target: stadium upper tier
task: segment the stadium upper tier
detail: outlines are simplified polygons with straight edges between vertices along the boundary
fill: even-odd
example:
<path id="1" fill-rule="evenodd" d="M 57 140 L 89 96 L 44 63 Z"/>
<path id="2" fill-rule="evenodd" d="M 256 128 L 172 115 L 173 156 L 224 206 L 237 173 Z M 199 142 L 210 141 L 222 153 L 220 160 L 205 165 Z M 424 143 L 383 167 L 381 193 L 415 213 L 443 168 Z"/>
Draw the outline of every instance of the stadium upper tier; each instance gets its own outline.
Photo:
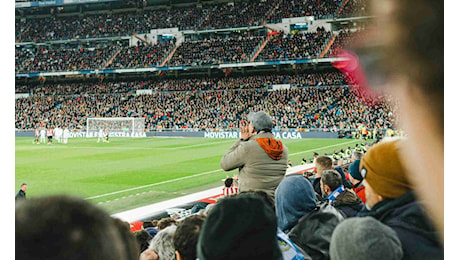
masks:
<path id="1" fill-rule="evenodd" d="M 322 1 L 310 0 L 299 1 L 285 0 L 267 0 L 263 1 L 248 1 L 203 5 L 199 7 L 174 7 L 154 10 L 138 9 L 105 10 L 98 14 L 75 13 L 64 16 L 54 14 L 45 16 L 17 16 L 15 29 L 16 41 L 21 42 L 67 39 L 97 38 L 115 36 L 132 35 L 136 33 L 146 33 L 153 29 L 172 28 L 199 30 L 262 25 L 268 22 L 273 23 L 280 22 L 282 18 L 313 16 L 317 19 L 359 15 L 365 14 L 366 8 L 363 0 L 326 0 Z"/>
<path id="2" fill-rule="evenodd" d="M 139 41 L 137 46 L 131 46 L 115 41 L 79 44 L 58 44 L 46 46 L 39 45 L 35 46 L 16 46 L 16 73 L 48 72 L 65 71 L 74 71 L 94 69 L 105 69 L 145 68 L 155 66 L 191 66 L 232 63 L 249 62 L 254 56 L 256 61 L 287 60 L 317 58 L 332 39 L 331 32 L 324 32 L 321 27 L 315 32 L 307 33 L 285 34 L 281 32 L 276 35 L 266 36 L 261 36 L 255 32 L 243 32 L 220 35 L 210 34 L 202 39 L 187 39 L 175 48 L 174 39 L 161 41 L 151 45 Z M 337 35 L 331 48 L 327 50 L 326 56 L 331 57 L 337 55 L 337 50 L 348 45 L 356 33 L 344 32 Z M 268 41 L 266 45 L 262 45 L 264 41 Z M 255 56 L 260 48 L 259 55 Z M 171 54 L 170 59 L 166 58 Z"/>
<path id="3" fill-rule="evenodd" d="M 147 129 L 181 128 L 224 129 L 237 127 L 241 117 L 251 111 L 265 110 L 274 117 L 278 128 L 314 128 L 319 129 L 356 128 L 364 122 L 369 128 L 380 127 L 392 127 L 395 120 L 393 111 L 383 96 L 373 100 L 361 100 L 351 87 L 343 87 L 344 81 L 343 75 L 337 72 L 311 74 L 213 78 L 104 83 L 95 83 L 52 85 L 47 84 L 34 87 L 17 87 L 18 92 L 31 91 L 34 95 L 27 98 L 16 99 L 16 129 L 34 129 L 41 121 L 51 125 L 68 126 L 72 129 L 84 128 L 88 117 L 145 117 Z M 270 87 L 277 84 L 289 84 L 290 89 L 274 90 Z M 152 90 L 151 94 L 135 95 L 132 90 L 147 89 Z M 322 84 L 329 86 L 317 87 Z"/>

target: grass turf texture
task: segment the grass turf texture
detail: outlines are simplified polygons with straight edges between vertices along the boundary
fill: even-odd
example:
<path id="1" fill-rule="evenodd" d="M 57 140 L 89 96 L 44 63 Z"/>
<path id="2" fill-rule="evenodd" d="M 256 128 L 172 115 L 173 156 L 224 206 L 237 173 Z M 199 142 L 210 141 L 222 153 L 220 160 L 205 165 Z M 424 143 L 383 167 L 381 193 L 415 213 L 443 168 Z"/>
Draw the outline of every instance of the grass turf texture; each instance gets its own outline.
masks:
<path id="1" fill-rule="evenodd" d="M 111 138 L 110 143 L 97 143 L 95 138 L 83 139 L 70 139 L 67 145 L 56 143 L 50 145 L 44 144 L 32 144 L 33 138 L 16 138 L 15 147 L 15 188 L 19 189 L 20 184 L 25 181 L 28 185 L 27 198 L 33 198 L 38 196 L 63 193 L 82 197 L 98 204 L 111 214 L 139 207 L 223 185 L 222 179 L 229 175 L 237 174 L 237 170 L 230 172 L 225 172 L 220 169 L 220 160 L 233 143 L 235 139 L 175 138 Z M 299 140 L 283 140 L 289 149 L 289 158 L 294 165 L 300 164 L 302 158 L 311 158 L 314 151 L 323 154 L 346 148 L 362 141 L 346 139 L 301 139 Z"/>

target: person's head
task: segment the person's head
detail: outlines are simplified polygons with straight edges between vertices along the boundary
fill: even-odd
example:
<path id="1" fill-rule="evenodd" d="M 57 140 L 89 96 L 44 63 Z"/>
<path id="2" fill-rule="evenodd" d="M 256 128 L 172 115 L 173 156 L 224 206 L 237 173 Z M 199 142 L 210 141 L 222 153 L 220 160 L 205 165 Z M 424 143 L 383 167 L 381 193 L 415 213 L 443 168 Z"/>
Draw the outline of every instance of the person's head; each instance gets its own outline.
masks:
<path id="1" fill-rule="evenodd" d="M 119 232 L 112 218 L 104 211 L 93 204 L 80 198 L 63 195 L 49 196 L 18 201 L 15 206 L 15 231 L 16 259 L 23 259 L 92 259 L 131 259 L 128 253 Z"/>
<path id="2" fill-rule="evenodd" d="M 152 225 L 155 227 L 157 227 L 159 221 L 157 219 L 153 219 L 155 220 L 152 220 Z"/>
<path id="3" fill-rule="evenodd" d="M 320 155 L 316 152 L 314 152 L 313 155 L 314 158 L 316 158 Z"/>
<path id="4" fill-rule="evenodd" d="M 292 175 L 283 179 L 275 191 L 275 200 L 276 214 L 278 218 L 278 227 L 283 231 L 291 229 L 297 222 L 300 218 L 308 213 L 316 207 L 316 198 L 312 183 L 301 175 Z"/>
<path id="5" fill-rule="evenodd" d="M 176 252 L 176 260 L 195 260 L 197 257 L 196 247 L 198 240 L 199 234 L 201 230 L 202 225 L 205 221 L 205 217 L 200 215 L 193 215 L 186 218 L 178 224 L 175 234 L 173 238 L 174 245 Z"/>
<path id="6" fill-rule="evenodd" d="M 316 172 L 318 176 L 322 176 L 321 175 L 323 171 L 332 169 L 332 160 L 329 156 L 321 155 L 323 156 L 318 156 L 315 161 Z"/>
<path id="7" fill-rule="evenodd" d="M 349 218 L 340 223 L 334 230 L 331 238 L 330 249 L 330 253 L 331 259 L 338 260 L 354 259 L 359 260 L 375 259 L 378 260 L 398 260 L 402 259 L 403 255 L 402 245 L 395 231 L 391 228 L 371 217 L 366 217 L 362 218 Z"/>
<path id="8" fill-rule="evenodd" d="M 144 221 L 142 225 L 142 228 L 145 229 L 149 227 L 154 227 L 153 223 L 150 221 Z"/>
<path id="9" fill-rule="evenodd" d="M 22 183 L 20 189 L 25 192 L 27 188 L 27 184 L 26 183 Z"/>
<path id="10" fill-rule="evenodd" d="M 385 199 L 394 199 L 399 197 L 412 190 L 413 190 L 413 186 L 409 182 L 407 178 L 407 172 L 403 166 L 401 161 L 400 146 L 407 144 L 402 140 L 395 140 L 393 141 L 382 142 L 372 147 L 363 157 L 360 162 L 360 172 L 364 180 L 366 200 L 366 205 L 370 210 L 377 203 Z"/>
<path id="11" fill-rule="evenodd" d="M 112 219 L 114 224 L 117 229 L 119 235 L 120 235 L 124 249 L 123 249 L 127 255 L 127 259 L 137 260 L 140 253 L 139 248 L 139 246 L 136 239 L 130 230 L 130 225 L 128 222 L 120 220 L 120 219 L 116 218 Z"/>
<path id="12" fill-rule="evenodd" d="M 322 195 L 325 196 L 329 195 L 331 193 L 341 185 L 343 184 L 341 176 L 337 171 L 333 170 L 327 170 L 322 173 L 322 174 L 320 182 L 321 186 Z"/>
<path id="13" fill-rule="evenodd" d="M 378 45 L 380 53 L 386 54 L 380 63 L 388 71 L 380 74 L 391 74 L 387 84 L 390 93 L 398 103 L 398 110 L 400 126 L 408 133 L 408 144 L 404 148 L 404 163 L 408 169 L 410 177 L 417 187 L 418 194 L 426 203 L 428 210 L 434 218 L 439 231 L 443 232 L 444 206 L 444 80 L 444 1 L 427 0 L 383 1 L 373 0 L 369 6 L 372 13 L 376 17 L 378 32 L 374 40 Z"/>
<path id="14" fill-rule="evenodd" d="M 351 160 L 352 162 L 356 160 L 360 160 L 362 158 L 363 154 L 363 153 L 357 151 L 353 151 L 352 153 Z"/>
<path id="15" fill-rule="evenodd" d="M 168 218 L 164 218 L 159 221 L 157 227 L 158 230 L 160 231 L 171 225 L 175 225 L 176 224 L 176 220 L 172 219 L 174 218 L 169 217 Z"/>
<path id="16" fill-rule="evenodd" d="M 281 252 L 276 237 L 277 232 L 276 217 L 274 212 L 260 196 L 254 194 L 247 193 L 234 196 L 226 197 L 215 204 L 206 219 L 201 230 L 197 246 L 197 255 L 200 260 L 217 259 L 278 259 L 282 258 Z"/>
<path id="17" fill-rule="evenodd" d="M 147 249 L 152 238 L 152 237 L 149 233 L 144 230 L 139 230 L 133 233 L 133 234 L 136 239 L 139 246 L 140 251 L 138 252 L 142 252 Z"/>
<path id="18" fill-rule="evenodd" d="M 273 123 L 272 119 L 267 113 L 263 111 L 260 111 L 255 113 L 251 111 L 248 115 L 248 119 L 250 122 L 250 128 L 253 127 L 256 132 L 263 131 L 270 132 L 273 128 Z M 249 129 L 251 133 L 251 131 L 253 129 Z"/>
<path id="19" fill-rule="evenodd" d="M 159 259 L 174 259 L 175 255 L 175 250 L 173 240 L 174 234 L 176 230 L 176 225 L 171 225 L 158 232 L 156 235 L 151 241 L 148 249 L 155 251 L 159 257 Z"/>
<path id="20" fill-rule="evenodd" d="M 360 162 L 361 160 L 359 159 L 354 161 L 350 164 L 350 165 L 348 169 L 350 175 L 350 180 L 353 184 L 354 185 L 362 181 L 363 179 L 359 169 Z"/>
<path id="21" fill-rule="evenodd" d="M 224 185 L 226 186 L 224 187 L 230 188 L 233 184 L 233 178 L 227 178 L 225 181 Z"/>

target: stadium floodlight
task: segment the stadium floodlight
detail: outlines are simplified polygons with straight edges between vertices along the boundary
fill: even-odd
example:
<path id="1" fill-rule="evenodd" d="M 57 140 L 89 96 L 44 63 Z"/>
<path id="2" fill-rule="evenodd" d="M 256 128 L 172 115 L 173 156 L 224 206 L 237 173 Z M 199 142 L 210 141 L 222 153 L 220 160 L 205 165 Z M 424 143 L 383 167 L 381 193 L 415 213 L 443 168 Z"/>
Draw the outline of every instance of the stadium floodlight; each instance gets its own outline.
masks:
<path id="1" fill-rule="evenodd" d="M 115 118 L 87 118 L 86 137 L 97 137 L 100 130 L 104 131 L 104 137 L 106 129 L 108 129 L 109 137 L 146 137 L 145 128 L 145 118 L 140 118 L 119 117 Z"/>

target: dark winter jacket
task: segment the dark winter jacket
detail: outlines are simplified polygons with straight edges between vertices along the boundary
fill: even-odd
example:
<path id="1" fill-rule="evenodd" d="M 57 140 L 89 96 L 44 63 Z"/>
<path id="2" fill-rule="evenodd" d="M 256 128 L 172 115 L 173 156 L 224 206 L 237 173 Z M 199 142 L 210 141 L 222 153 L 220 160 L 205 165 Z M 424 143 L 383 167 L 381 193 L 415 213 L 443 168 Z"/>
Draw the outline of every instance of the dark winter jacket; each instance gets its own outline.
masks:
<path id="1" fill-rule="evenodd" d="M 26 199 L 26 194 L 23 190 L 19 190 L 19 191 L 15 197 L 15 200 L 24 199 Z"/>
<path id="2" fill-rule="evenodd" d="M 365 209 L 358 214 L 358 216 L 371 216 L 375 218 L 393 229 L 397 234 L 402 244 L 404 255 L 404 259 L 444 259 L 443 248 L 438 239 L 438 235 L 435 230 L 433 225 L 426 215 L 425 211 L 415 199 L 413 192 L 411 191 L 396 199 L 390 200 L 384 200 L 376 204 L 370 211 Z"/>
<path id="3" fill-rule="evenodd" d="M 362 210 L 363 206 L 363 204 L 361 200 L 353 191 L 346 189 L 335 199 L 335 200 L 331 202 L 332 207 L 333 206 L 344 213 L 345 217 L 354 217 Z"/>
<path id="4" fill-rule="evenodd" d="M 288 234 L 289 238 L 299 247 L 314 259 L 330 259 L 329 253 L 329 249 L 332 233 L 336 226 L 344 219 L 341 213 L 333 207 L 327 203 L 322 203 L 322 204 L 301 218 L 300 218 L 298 223 L 292 228 Z"/>

